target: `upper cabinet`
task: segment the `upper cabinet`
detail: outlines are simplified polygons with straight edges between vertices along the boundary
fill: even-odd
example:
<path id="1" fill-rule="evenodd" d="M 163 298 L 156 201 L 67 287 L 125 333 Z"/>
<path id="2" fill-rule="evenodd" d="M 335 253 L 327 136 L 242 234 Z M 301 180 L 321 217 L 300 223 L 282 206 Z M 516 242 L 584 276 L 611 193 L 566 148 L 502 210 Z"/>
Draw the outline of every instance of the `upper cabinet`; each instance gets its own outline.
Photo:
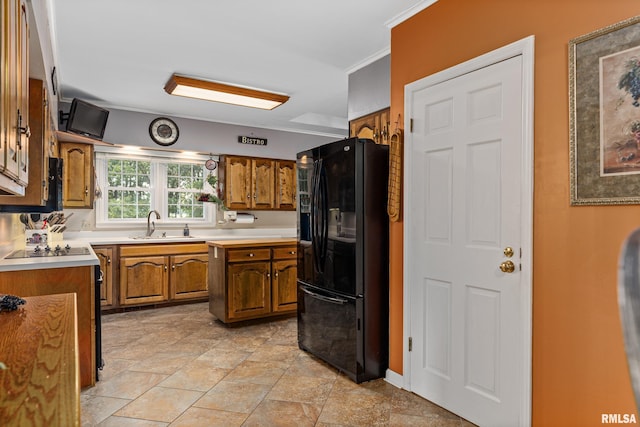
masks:
<path id="1" fill-rule="evenodd" d="M 378 144 L 388 145 L 390 141 L 390 109 L 388 108 L 350 121 L 350 136 L 353 137 L 365 138 L 374 140 Z"/>
<path id="2" fill-rule="evenodd" d="M 30 131 L 29 126 L 29 27 L 27 7 L 24 0 L 0 0 L 0 5 L 2 40 L 0 50 L 0 193 L 9 194 L 24 195 L 24 189 L 28 183 L 29 153 L 28 147 Z"/>
<path id="3" fill-rule="evenodd" d="M 288 160 L 276 160 L 276 209 L 283 210 L 296 210 L 296 162 Z"/>
<path id="4" fill-rule="evenodd" d="M 26 188 L 24 196 L 0 196 L 0 205 L 41 206 L 45 205 L 49 197 L 49 157 L 57 157 L 57 147 L 56 137 L 52 129 L 53 125 L 49 108 L 47 91 L 42 80 L 30 79 L 29 84 L 30 95 L 29 108 L 30 125 L 31 135 L 29 139 L 29 183 Z"/>
<path id="5" fill-rule="evenodd" d="M 94 174 L 93 161 L 94 146 L 90 144 L 66 142 L 60 142 L 60 156 L 63 161 L 63 208 L 93 208 L 93 185 Z"/>
<path id="6" fill-rule="evenodd" d="M 225 205 L 228 209 L 235 210 L 295 210 L 295 162 L 286 160 L 279 160 L 238 156 L 222 156 L 220 160 L 219 181 Z"/>

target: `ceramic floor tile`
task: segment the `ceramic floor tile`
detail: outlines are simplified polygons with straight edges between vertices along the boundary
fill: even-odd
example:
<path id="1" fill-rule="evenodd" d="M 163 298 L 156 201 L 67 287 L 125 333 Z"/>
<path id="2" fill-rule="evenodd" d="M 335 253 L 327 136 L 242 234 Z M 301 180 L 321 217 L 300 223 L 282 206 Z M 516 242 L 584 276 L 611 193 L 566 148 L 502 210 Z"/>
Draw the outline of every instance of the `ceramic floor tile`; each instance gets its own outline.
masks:
<path id="1" fill-rule="evenodd" d="M 303 427 L 307 426 L 312 427 L 314 426 L 322 408 L 320 405 L 315 405 L 296 402 L 287 402 L 271 400 L 264 400 L 253 412 L 244 423 L 242 427 Z"/>
<path id="2" fill-rule="evenodd" d="M 117 427 L 203 426 L 297 426 L 314 425 L 318 427 L 355 426 L 402 426 L 473 427 L 471 423 L 409 392 L 399 389 L 380 379 L 357 385 L 334 368 L 297 347 L 297 319 L 292 317 L 244 323 L 240 325 L 224 325 L 208 312 L 208 303 L 197 303 L 178 306 L 103 315 L 103 355 L 106 365 L 96 386 L 81 391 L 83 426 Z"/>
<path id="3" fill-rule="evenodd" d="M 234 369 L 252 354 L 250 352 L 227 350 L 216 348 L 208 351 L 199 356 L 197 360 L 205 360 L 212 364 L 213 366 L 224 369 Z"/>
<path id="4" fill-rule="evenodd" d="M 170 427 L 240 427 L 247 418 L 247 414 L 232 412 L 221 411 L 210 409 L 191 407 L 171 424 Z"/>
<path id="5" fill-rule="evenodd" d="M 116 412 L 115 415 L 119 416 L 164 422 L 170 422 L 174 420 L 179 416 L 203 395 L 201 392 L 168 388 L 158 386 L 151 389 L 146 392 L 134 401 Z"/>
<path id="6" fill-rule="evenodd" d="M 257 361 L 261 362 L 268 361 L 276 361 L 285 362 L 289 365 L 297 358 L 299 351 L 297 347 L 277 345 L 272 345 L 264 344 L 256 349 L 247 360 L 252 361 Z"/>
<path id="7" fill-rule="evenodd" d="M 164 427 L 169 426 L 169 423 L 152 421 L 148 420 L 139 419 L 122 417 L 115 416 L 111 416 L 101 423 L 100 422 L 99 427 Z"/>
<path id="8" fill-rule="evenodd" d="M 389 427 L 460 427 L 461 423 L 460 419 L 444 418 L 438 417 L 437 415 L 431 416 L 422 416 L 399 414 L 392 413 L 390 417 Z"/>
<path id="9" fill-rule="evenodd" d="M 144 372 L 124 371 L 108 381 L 98 381 L 95 386 L 82 392 L 89 395 L 95 395 L 128 399 L 134 399 L 142 394 L 163 380 L 167 378 L 167 375 Z"/>
<path id="10" fill-rule="evenodd" d="M 383 426 L 388 425 L 390 417 L 390 403 L 388 398 L 383 395 L 379 395 L 366 393 L 348 393 L 344 394 L 332 392 L 324 406 L 319 421 L 328 424 L 334 424 L 354 426 Z"/>
<path id="11" fill-rule="evenodd" d="M 197 354 L 189 353 L 184 353 L 176 349 L 178 351 L 170 352 L 163 352 L 157 353 L 142 360 L 140 360 L 129 368 L 131 371 L 151 372 L 165 374 L 172 374 L 199 356 Z"/>
<path id="12" fill-rule="evenodd" d="M 295 361 L 290 366 L 285 373 L 285 376 L 300 376 L 315 377 L 331 379 L 336 379 L 338 375 L 338 370 L 320 360 L 305 353 L 303 354 L 299 354 Z"/>
<path id="13" fill-rule="evenodd" d="M 267 339 L 267 338 L 259 336 L 254 337 L 250 336 L 233 336 L 216 345 L 216 348 L 226 350 L 244 351 L 253 352 L 263 344 Z"/>
<path id="14" fill-rule="evenodd" d="M 274 400 L 287 401 L 323 405 L 329 396 L 334 383 L 334 379 L 329 379 L 309 377 L 303 377 L 283 376 L 274 386 L 267 396 L 267 399 Z"/>
<path id="15" fill-rule="evenodd" d="M 95 426 L 110 416 L 115 412 L 126 405 L 132 400 L 109 397 L 86 395 L 81 395 L 81 418 L 82 426 Z"/>
<path id="16" fill-rule="evenodd" d="M 272 385 L 276 383 L 284 373 L 286 370 L 286 364 L 282 362 L 264 362 L 244 361 L 233 370 L 228 375 L 225 379 L 229 381 L 268 385 Z"/>
<path id="17" fill-rule="evenodd" d="M 397 389 L 394 393 L 391 403 L 392 412 L 400 414 L 423 416 L 433 416 L 454 419 L 460 419 L 456 415 L 452 414 L 439 406 L 432 403 L 408 391 Z"/>
<path id="18" fill-rule="evenodd" d="M 205 360 L 194 360 L 183 367 L 170 376 L 159 385 L 165 387 L 175 388 L 199 391 L 205 392 L 209 390 L 229 373 L 229 370 L 217 368 L 209 362 Z"/>
<path id="19" fill-rule="evenodd" d="M 265 397 L 271 389 L 271 385 L 265 385 L 246 383 L 239 383 L 226 381 L 222 380 L 194 404 L 195 407 L 248 414 L 255 409 L 258 405 Z"/>

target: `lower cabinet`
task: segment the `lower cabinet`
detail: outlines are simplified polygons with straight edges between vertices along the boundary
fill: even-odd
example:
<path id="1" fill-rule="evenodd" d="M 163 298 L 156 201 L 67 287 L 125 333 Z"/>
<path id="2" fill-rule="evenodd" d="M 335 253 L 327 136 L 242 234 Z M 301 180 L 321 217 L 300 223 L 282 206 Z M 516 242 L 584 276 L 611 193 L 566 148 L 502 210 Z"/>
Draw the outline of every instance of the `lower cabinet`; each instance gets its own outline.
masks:
<path id="1" fill-rule="evenodd" d="M 208 298 L 207 280 L 208 260 L 208 253 L 202 253 L 200 254 L 177 255 L 171 256 L 169 262 L 171 266 L 169 281 L 172 285 L 170 288 L 170 298 L 176 300 L 199 298 Z"/>
<path id="2" fill-rule="evenodd" d="M 143 244 L 94 246 L 93 249 L 100 261 L 103 278 L 101 289 L 101 309 L 107 311 L 122 308 L 180 301 L 204 301 L 208 299 L 207 281 L 208 259 L 206 243 L 173 243 L 169 244 Z"/>
<path id="3" fill-rule="evenodd" d="M 96 325 L 95 320 L 95 309 L 94 265 L 86 266 L 60 268 L 10 271 L 0 273 L 0 294 L 6 294 L 17 295 L 21 297 L 37 296 L 66 293 L 76 293 L 76 305 L 80 383 L 80 387 L 95 386 L 96 378 L 95 336 Z M 42 389 L 43 396 L 50 396 L 51 391 Z M 50 359 L 51 366 L 55 366 L 59 361 Z M 43 372 L 47 372 L 48 366 L 44 365 L 40 367 Z"/>
<path id="4" fill-rule="evenodd" d="M 121 305 L 143 304 L 152 303 L 165 302 L 169 300 L 168 283 L 168 257 L 162 256 L 141 256 L 139 257 L 121 257 L 120 262 L 120 297 L 119 301 Z M 125 247 L 120 250 L 125 253 Z"/>
<path id="5" fill-rule="evenodd" d="M 120 280 L 119 287 L 120 293 L 119 302 L 121 306 L 125 306 L 167 302 L 175 300 L 202 299 L 208 297 L 207 284 L 207 273 L 208 267 L 207 246 L 204 242 L 195 244 L 129 245 L 120 247 Z"/>
<path id="6" fill-rule="evenodd" d="M 294 240 L 279 240 L 275 241 L 220 241 L 209 244 L 209 311 L 225 323 L 295 312 L 297 307 L 296 290 L 296 248 Z"/>

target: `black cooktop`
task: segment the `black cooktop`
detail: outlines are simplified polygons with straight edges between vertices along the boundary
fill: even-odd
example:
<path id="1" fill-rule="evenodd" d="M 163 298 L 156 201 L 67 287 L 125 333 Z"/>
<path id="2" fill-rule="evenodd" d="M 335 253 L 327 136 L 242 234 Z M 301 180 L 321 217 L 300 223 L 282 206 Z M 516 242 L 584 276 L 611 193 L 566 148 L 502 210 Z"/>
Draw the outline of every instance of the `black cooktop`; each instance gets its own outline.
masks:
<path id="1" fill-rule="evenodd" d="M 31 248 L 15 250 L 5 257 L 5 259 L 31 258 L 40 257 L 65 256 L 70 256 L 89 255 L 91 251 L 86 247 L 71 247 L 67 244 L 64 248 L 58 245 L 54 247 L 47 246 L 43 247 L 37 246 L 35 248 Z"/>

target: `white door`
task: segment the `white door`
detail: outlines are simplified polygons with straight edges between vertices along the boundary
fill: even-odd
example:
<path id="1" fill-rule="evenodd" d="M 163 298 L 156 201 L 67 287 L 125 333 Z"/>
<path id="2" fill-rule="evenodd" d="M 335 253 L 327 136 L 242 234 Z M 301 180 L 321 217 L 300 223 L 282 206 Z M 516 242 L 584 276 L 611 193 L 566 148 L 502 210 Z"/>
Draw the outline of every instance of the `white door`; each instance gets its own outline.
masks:
<path id="1" fill-rule="evenodd" d="M 413 129 L 407 141 L 405 156 L 408 166 L 405 226 L 405 264 L 409 317 L 408 333 L 412 344 L 407 358 L 409 362 L 410 390 L 482 427 L 529 425 L 531 328 L 530 323 L 530 224 L 522 224 L 531 216 L 522 209 L 530 210 L 531 191 L 522 185 L 530 181 L 531 166 L 527 165 L 528 149 L 523 143 L 526 128 L 523 111 L 523 59 L 518 55 L 425 87 L 415 86 L 407 103 L 413 123 Z"/>

